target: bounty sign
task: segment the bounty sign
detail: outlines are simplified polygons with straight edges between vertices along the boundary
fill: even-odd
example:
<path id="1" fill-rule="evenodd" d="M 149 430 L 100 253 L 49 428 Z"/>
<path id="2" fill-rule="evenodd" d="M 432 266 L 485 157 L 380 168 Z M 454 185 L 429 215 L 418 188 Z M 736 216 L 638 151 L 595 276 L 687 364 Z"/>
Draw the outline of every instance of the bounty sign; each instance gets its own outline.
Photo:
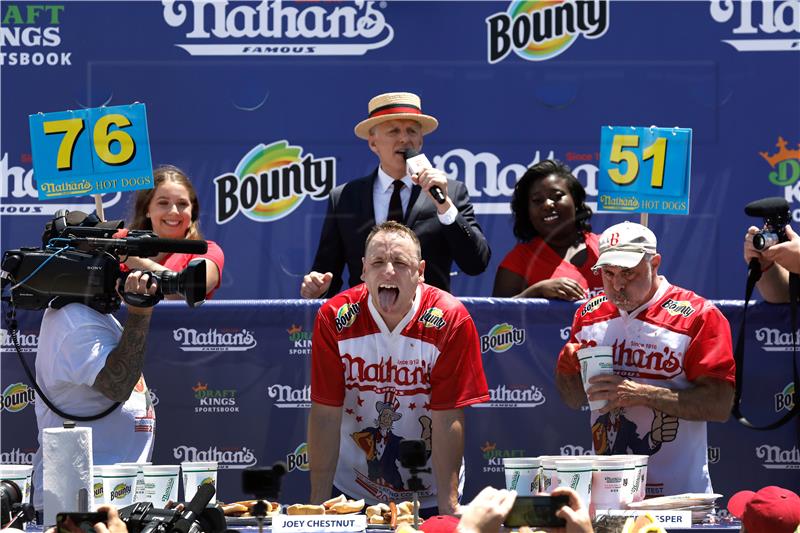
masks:
<path id="1" fill-rule="evenodd" d="M 619 127 L 603 126 L 601 130 L 601 144 L 598 181 L 598 211 L 606 211 L 672 214 L 688 214 L 690 183 L 692 130 L 687 128 L 629 127 Z"/>
<path id="2" fill-rule="evenodd" d="M 146 118 L 145 104 L 136 104 L 29 115 L 33 165 L 40 200 L 71 196 L 94 195 L 140 189 L 153 188 L 154 184 Z"/>

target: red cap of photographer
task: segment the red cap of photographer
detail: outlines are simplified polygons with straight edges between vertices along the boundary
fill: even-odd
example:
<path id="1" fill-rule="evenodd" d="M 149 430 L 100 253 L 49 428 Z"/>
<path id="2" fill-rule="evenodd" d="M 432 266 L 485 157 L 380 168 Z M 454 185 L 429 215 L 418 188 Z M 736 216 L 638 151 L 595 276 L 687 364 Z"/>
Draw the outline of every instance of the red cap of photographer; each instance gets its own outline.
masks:
<path id="1" fill-rule="evenodd" d="M 744 528 L 747 533 L 794 533 L 800 524 L 800 497 L 792 491 L 775 486 L 767 486 L 757 492 L 749 491 L 740 491 L 733 495 L 727 505 L 729 512 L 742 520 Z"/>

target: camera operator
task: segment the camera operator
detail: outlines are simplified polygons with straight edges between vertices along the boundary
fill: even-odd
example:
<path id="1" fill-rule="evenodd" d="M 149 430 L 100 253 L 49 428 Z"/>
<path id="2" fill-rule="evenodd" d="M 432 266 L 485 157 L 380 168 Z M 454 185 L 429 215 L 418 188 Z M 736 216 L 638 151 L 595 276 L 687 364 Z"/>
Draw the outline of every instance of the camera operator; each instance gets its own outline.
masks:
<path id="1" fill-rule="evenodd" d="M 785 229 L 787 241 L 773 245 L 759 252 L 753 245 L 753 236 L 760 232 L 759 228 L 752 226 L 748 229 L 744 242 L 744 259 L 747 264 L 754 258 L 759 260 L 761 266 L 762 276 L 756 285 L 764 300 L 771 303 L 789 303 L 789 272 L 800 274 L 800 237 L 788 224 Z"/>
<path id="2" fill-rule="evenodd" d="M 47 307 L 42 321 L 36 363 L 36 379 L 42 391 L 59 409 L 76 416 L 92 416 L 110 407 L 114 401 L 122 403 L 109 414 L 97 420 L 77 425 L 93 428 L 93 464 L 112 464 L 118 462 L 141 462 L 150 460 L 155 426 L 154 410 L 142 373 L 152 307 L 127 306 L 128 314 L 124 327 L 110 314 L 104 314 L 82 303 L 72 302 L 59 308 Z M 61 427 L 64 420 L 41 402 L 36 402 L 36 414 L 40 447 L 34 458 L 34 504 L 38 511 L 43 507 L 43 492 L 42 435 L 45 428 Z M 156 281 L 147 273 L 136 271 L 128 275 L 124 283 L 124 293 L 154 296 L 157 291 Z"/>

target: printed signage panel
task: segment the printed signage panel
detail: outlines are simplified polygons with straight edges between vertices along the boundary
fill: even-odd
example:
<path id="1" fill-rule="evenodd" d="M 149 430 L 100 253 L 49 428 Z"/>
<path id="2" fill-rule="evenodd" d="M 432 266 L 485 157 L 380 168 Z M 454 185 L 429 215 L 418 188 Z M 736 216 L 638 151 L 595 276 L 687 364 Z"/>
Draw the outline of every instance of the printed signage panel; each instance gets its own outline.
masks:
<path id="1" fill-rule="evenodd" d="M 153 188 L 153 177 L 145 104 L 136 104 L 29 115 L 33 165 L 40 200 Z"/>
<path id="2" fill-rule="evenodd" d="M 601 144 L 597 182 L 598 192 L 598 211 L 616 211 L 686 215 L 689 211 L 692 130 L 687 128 L 629 127 L 603 126 L 601 130 Z"/>

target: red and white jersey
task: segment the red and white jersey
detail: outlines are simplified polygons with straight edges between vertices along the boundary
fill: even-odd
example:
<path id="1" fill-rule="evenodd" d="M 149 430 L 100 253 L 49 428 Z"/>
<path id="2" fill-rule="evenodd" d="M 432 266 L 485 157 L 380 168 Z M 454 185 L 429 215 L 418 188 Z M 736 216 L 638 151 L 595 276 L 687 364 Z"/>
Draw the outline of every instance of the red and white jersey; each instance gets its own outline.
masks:
<path id="1" fill-rule="evenodd" d="M 733 360 L 730 327 L 724 316 L 714 305 L 691 291 L 671 285 L 662 277 L 658 290 L 653 297 L 639 308 L 629 313 L 619 309 L 602 295 L 588 301 L 576 311 L 569 342 L 589 346 L 612 346 L 615 373 L 636 381 L 675 390 L 690 388 L 697 377 L 706 376 L 735 384 L 735 365 Z M 707 462 L 707 422 L 680 419 L 645 406 L 636 406 L 601 415 L 596 410 L 591 413 L 592 435 L 595 452 L 599 454 L 650 454 L 647 474 L 647 496 L 712 491 Z M 576 357 L 562 349 L 557 366 L 557 372 L 567 374 L 581 373 Z"/>
<path id="2" fill-rule="evenodd" d="M 389 331 L 369 296 L 366 285 L 362 284 L 341 293 L 323 304 L 318 313 L 313 334 L 311 394 L 312 402 L 343 407 L 339 456 L 334 485 L 346 494 L 372 502 L 410 500 L 411 496 L 408 486 L 409 471 L 400 466 L 398 452 L 400 439 L 421 439 L 426 441 L 428 459 L 426 467 L 430 469 L 431 411 L 455 409 L 489 400 L 488 389 L 482 366 L 478 335 L 472 319 L 462 304 L 448 293 L 424 284 L 419 286 L 411 309 L 393 331 Z M 422 507 L 436 507 L 436 481 L 431 473 L 420 474 L 424 488 L 419 494 Z M 459 492 L 463 485 L 463 468 Z"/>

